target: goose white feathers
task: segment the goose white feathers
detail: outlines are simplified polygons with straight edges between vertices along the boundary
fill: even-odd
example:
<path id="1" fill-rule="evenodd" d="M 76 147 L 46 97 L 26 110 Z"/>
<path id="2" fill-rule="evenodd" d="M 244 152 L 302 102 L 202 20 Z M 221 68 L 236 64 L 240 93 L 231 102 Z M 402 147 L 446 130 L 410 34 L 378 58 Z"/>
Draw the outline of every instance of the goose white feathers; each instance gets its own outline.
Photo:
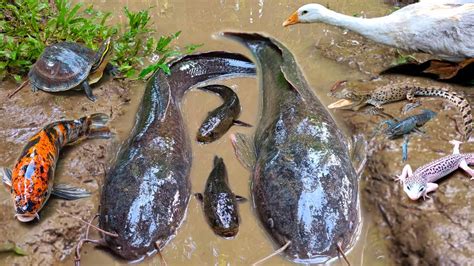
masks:
<path id="1" fill-rule="evenodd" d="M 364 18 L 349 16 L 332 11 L 319 4 L 308 4 L 301 7 L 284 22 L 283 27 L 299 23 L 307 23 L 320 22 L 349 29 L 362 35 L 376 42 L 413 52 L 423 52 L 431 54 L 445 60 L 457 62 L 470 58 L 474 58 L 474 0 L 426 0 L 402 8 L 384 17 Z"/>

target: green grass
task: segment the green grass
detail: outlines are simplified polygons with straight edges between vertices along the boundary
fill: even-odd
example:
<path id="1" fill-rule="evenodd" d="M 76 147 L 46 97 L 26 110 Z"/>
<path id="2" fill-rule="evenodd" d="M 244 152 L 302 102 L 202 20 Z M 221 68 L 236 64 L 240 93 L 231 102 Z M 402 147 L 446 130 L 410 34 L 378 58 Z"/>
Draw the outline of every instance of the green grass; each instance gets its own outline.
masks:
<path id="1" fill-rule="evenodd" d="M 108 24 L 111 13 L 97 10 L 81 3 L 73 5 L 67 0 L 54 0 L 55 5 L 50 5 L 48 0 L 18 0 L 14 1 L 0 0 L 0 79 L 13 78 L 19 82 L 40 55 L 46 46 L 63 41 L 71 41 L 81 43 L 93 49 L 97 49 L 105 38 L 113 35 L 114 54 L 111 62 L 116 65 L 124 76 L 131 79 L 145 78 L 151 73 L 159 69 L 169 73 L 167 62 L 173 57 L 192 52 L 201 45 L 189 45 L 182 48 L 172 46 L 172 42 L 180 36 L 180 32 L 166 36 L 159 36 L 150 21 L 151 17 L 148 10 L 133 12 L 125 7 L 123 12 L 128 20 L 127 25 L 112 26 Z M 159 58 L 157 62 L 152 62 L 152 58 Z"/>

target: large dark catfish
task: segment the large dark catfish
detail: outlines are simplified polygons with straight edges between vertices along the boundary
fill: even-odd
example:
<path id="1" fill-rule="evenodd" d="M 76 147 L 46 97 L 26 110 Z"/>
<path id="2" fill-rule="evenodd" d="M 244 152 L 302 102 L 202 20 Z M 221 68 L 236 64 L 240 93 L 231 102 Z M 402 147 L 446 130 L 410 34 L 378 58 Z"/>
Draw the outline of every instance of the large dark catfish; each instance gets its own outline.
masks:
<path id="1" fill-rule="evenodd" d="M 263 97 L 261 115 L 253 142 L 249 144 L 242 135 L 232 136 L 233 143 L 240 160 L 251 168 L 253 174 L 251 191 L 255 208 L 262 223 L 279 247 L 289 244 L 284 252 L 292 261 L 308 263 L 322 263 L 338 255 L 338 249 L 347 250 L 352 246 L 357 234 L 359 226 L 358 177 L 353 167 L 344 137 L 331 116 L 311 90 L 291 53 L 281 44 L 275 40 L 258 34 L 226 33 L 225 35 L 236 39 L 248 47 L 256 58 Z M 254 145 L 255 153 L 243 150 Z M 253 163 L 248 157 L 254 155 Z"/>
<path id="2" fill-rule="evenodd" d="M 118 237 L 106 236 L 106 244 L 115 253 L 128 260 L 136 260 L 157 249 L 161 249 L 175 233 L 185 215 L 191 189 L 189 175 L 192 158 L 190 143 L 180 109 L 180 102 L 185 92 L 197 84 L 219 78 L 254 75 L 256 70 L 252 62 L 242 55 L 224 52 L 213 52 L 186 56 L 170 64 L 171 74 L 167 75 L 161 71 L 155 73 L 147 85 L 137 117 L 136 125 L 127 145 L 122 148 L 115 163 L 107 175 L 102 192 L 100 206 L 100 227 L 107 231 L 116 233 Z"/>

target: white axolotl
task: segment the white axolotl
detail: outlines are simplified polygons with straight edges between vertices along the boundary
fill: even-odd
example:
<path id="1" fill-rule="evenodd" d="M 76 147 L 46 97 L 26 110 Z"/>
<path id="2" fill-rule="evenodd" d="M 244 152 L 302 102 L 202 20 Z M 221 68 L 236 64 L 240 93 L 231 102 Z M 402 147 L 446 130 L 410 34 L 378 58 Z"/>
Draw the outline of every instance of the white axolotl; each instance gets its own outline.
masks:
<path id="1" fill-rule="evenodd" d="M 439 186 L 434 182 L 459 168 L 461 168 L 471 176 L 471 180 L 474 179 L 474 170 L 467 165 L 474 165 L 474 153 L 461 154 L 459 149 L 460 141 L 453 140 L 449 142 L 454 145 L 453 150 L 453 154 L 443 157 L 420 167 L 413 172 L 409 164 L 404 166 L 402 173 L 397 179 L 403 183 L 403 188 L 410 199 L 415 200 L 419 199 L 422 195 L 423 199 L 430 198 L 427 193 L 435 191 Z"/>

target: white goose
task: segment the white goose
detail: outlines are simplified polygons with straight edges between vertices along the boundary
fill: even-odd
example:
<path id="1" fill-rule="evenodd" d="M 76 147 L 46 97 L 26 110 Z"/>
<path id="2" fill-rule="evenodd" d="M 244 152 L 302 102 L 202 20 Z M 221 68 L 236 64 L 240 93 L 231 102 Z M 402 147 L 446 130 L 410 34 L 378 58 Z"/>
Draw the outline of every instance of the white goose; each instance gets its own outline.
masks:
<path id="1" fill-rule="evenodd" d="M 474 58 L 474 0 L 427 0 L 406 6 L 384 17 L 370 18 L 362 18 L 344 15 L 330 10 L 319 4 L 308 4 L 301 7 L 284 22 L 283 27 L 299 23 L 306 23 L 321 22 L 345 28 L 358 33 L 376 42 L 413 52 L 423 52 L 428 53 L 448 61 L 457 62 L 470 58 Z"/>

